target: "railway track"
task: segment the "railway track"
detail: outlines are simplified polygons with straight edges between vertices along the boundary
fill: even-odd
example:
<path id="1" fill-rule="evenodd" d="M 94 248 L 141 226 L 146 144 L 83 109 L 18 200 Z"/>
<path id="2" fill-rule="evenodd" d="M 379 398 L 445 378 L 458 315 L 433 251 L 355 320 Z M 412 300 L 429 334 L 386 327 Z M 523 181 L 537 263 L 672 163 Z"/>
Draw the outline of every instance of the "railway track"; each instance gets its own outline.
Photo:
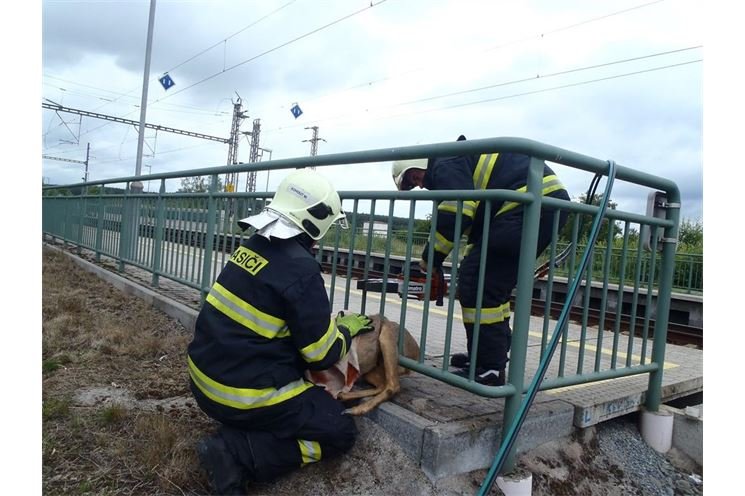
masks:
<path id="1" fill-rule="evenodd" d="M 693 346 L 699 349 L 703 349 L 703 329 L 673 322 L 668 322 L 666 342 L 672 344 L 686 346 Z M 570 309 L 569 320 L 574 323 L 581 325 L 585 319 L 590 326 L 599 326 L 601 317 L 605 320 L 604 328 L 609 329 L 615 329 L 616 323 L 616 313 L 606 310 L 603 316 L 600 308 L 585 308 L 574 306 Z M 351 278 L 357 280 L 383 278 L 384 274 L 379 271 L 356 268 L 349 270 L 346 265 L 337 265 L 336 270 L 338 276 L 347 277 L 351 272 Z M 656 322 L 652 318 L 649 321 L 645 332 L 644 325 L 644 315 L 637 315 L 634 321 L 633 331 L 635 336 L 644 337 L 646 332 L 646 337 L 651 339 L 654 335 Z M 546 304 L 544 300 L 534 298 L 532 303 L 531 312 L 533 316 L 545 316 L 546 310 Z M 619 332 L 630 333 L 632 329 L 632 320 L 630 315 L 621 313 L 621 320 L 619 326 Z M 550 310 L 550 318 L 558 318 L 564 305 L 559 302 L 552 302 Z M 322 270 L 327 273 L 331 273 L 332 267 L 330 263 L 322 263 Z M 389 275 L 389 280 L 395 280 L 395 275 Z"/>
<path id="2" fill-rule="evenodd" d="M 691 345 L 703 350 L 703 329 L 672 322 L 668 322 L 666 342 L 672 344 L 687 346 Z M 598 326 L 602 316 L 605 322 L 604 327 L 608 330 L 616 328 L 616 313 L 606 310 L 603 317 L 601 309 L 591 308 L 587 309 L 587 317 L 583 308 L 573 306 L 570 310 L 569 320 L 579 325 L 586 319 L 589 326 Z M 544 316 L 546 311 L 546 304 L 543 300 L 533 299 L 531 313 L 536 316 Z M 621 319 L 619 327 L 620 332 L 631 333 L 631 316 L 627 314 L 621 314 Z M 644 337 L 644 320 L 642 315 L 635 318 L 634 335 L 640 337 Z M 550 310 L 552 318 L 558 318 L 563 308 L 561 303 L 553 302 Z M 653 338 L 655 330 L 655 320 L 650 319 L 646 333 L 647 338 Z"/>

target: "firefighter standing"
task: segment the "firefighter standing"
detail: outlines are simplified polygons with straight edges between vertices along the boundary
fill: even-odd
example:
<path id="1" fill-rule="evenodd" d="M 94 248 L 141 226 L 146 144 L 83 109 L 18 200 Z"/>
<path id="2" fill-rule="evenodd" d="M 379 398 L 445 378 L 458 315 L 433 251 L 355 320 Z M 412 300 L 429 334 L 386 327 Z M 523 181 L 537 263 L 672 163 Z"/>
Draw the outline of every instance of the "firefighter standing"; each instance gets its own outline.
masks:
<path id="1" fill-rule="evenodd" d="M 370 319 L 363 315 L 347 314 L 333 318 L 319 265 L 311 253 L 313 244 L 325 235 L 332 224 L 346 222 L 338 194 L 325 178 L 313 170 L 300 169 L 287 176 L 280 185 L 270 205 L 259 214 L 238 222 L 244 230 L 250 225 L 257 229 L 232 255 L 211 289 L 197 318 L 194 337 L 187 350 L 191 390 L 199 406 L 208 416 L 222 423 L 216 433 L 198 443 L 197 451 L 213 490 L 219 494 L 243 494 L 247 483 L 253 481 L 266 482 L 298 467 L 343 453 L 352 447 L 357 433 L 353 418 L 342 414 L 344 407 L 323 389 L 305 380 L 305 371 L 326 369 L 345 356 L 355 335 L 372 330 Z"/>
<path id="2" fill-rule="evenodd" d="M 470 366 L 470 356 L 476 311 L 478 277 L 482 250 L 487 250 L 484 287 L 480 320 L 479 340 L 476 361 L 476 382 L 487 385 L 503 385 L 505 381 L 505 369 L 511 344 L 510 311 L 511 294 L 516 285 L 522 232 L 523 208 L 521 203 L 491 199 L 492 213 L 488 239 L 482 239 L 484 215 L 484 201 L 462 201 L 462 232 L 468 234 L 468 246 L 458 272 L 458 290 L 469 353 L 457 353 L 451 356 L 451 366 L 465 369 Z M 409 190 L 416 186 L 430 190 L 470 190 L 503 189 L 526 191 L 530 156 L 514 153 L 489 153 L 489 154 L 395 161 L 392 168 L 393 178 L 398 190 Z M 457 201 L 441 201 L 437 208 L 437 231 L 434 238 L 433 272 L 440 271 L 444 260 L 452 250 L 455 237 L 455 224 Z M 540 254 L 550 243 L 555 210 L 544 207 L 541 213 L 536 256 Z M 542 194 L 569 201 L 568 193 L 552 170 L 544 164 Z M 567 221 L 567 211 L 561 210 L 559 216 L 560 230 Z M 421 266 L 427 268 L 428 243 L 423 250 Z M 467 371 L 455 372 L 465 377 Z M 457 141 L 466 140 L 461 135 Z"/>

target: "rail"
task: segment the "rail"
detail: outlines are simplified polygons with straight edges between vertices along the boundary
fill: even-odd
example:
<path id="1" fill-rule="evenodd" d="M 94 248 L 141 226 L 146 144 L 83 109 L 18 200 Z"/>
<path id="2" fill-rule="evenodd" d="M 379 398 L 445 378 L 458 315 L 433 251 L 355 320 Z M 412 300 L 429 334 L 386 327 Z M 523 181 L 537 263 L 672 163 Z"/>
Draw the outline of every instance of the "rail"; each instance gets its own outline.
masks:
<path id="1" fill-rule="evenodd" d="M 592 175 L 607 175 L 609 162 L 537 142 L 518 138 L 495 138 L 328 155 L 119 178 L 43 188 L 42 228 L 45 235 L 93 250 L 99 258 L 103 256 L 117 259 L 120 272 L 133 265 L 151 272 L 153 287 L 164 277 L 200 290 L 204 296 L 244 235 L 236 232 L 235 221 L 261 209 L 271 193 L 217 191 L 218 175 L 316 166 L 323 174 L 323 167 L 346 164 L 389 170 L 391 160 L 453 155 L 516 152 L 532 156 L 526 191 L 494 190 L 466 191 L 340 191 L 352 231 L 332 229 L 321 242 L 319 253 L 332 250 L 330 297 L 334 308 L 384 314 L 408 328 L 420 343 L 421 353 L 417 360 L 399 357 L 402 366 L 485 397 L 505 398 L 504 426 L 511 425 L 530 381 L 525 376 L 529 329 L 537 327 L 547 328 L 552 319 L 552 283 L 560 274 L 570 281 L 583 280 L 585 288 L 599 282 L 606 296 L 615 272 L 618 291 L 632 287 L 640 305 L 645 299 L 644 312 L 631 311 L 642 330 L 641 337 L 629 336 L 627 350 L 619 349 L 620 318 L 599 317 L 613 337 L 613 351 L 608 360 L 590 351 L 601 348 L 604 332 L 588 333 L 588 319 L 583 319 L 580 340 L 571 344 L 580 348 L 578 363 L 568 364 L 566 325 L 558 352 L 560 367 L 540 383 L 541 390 L 641 374 L 649 376 L 645 408 L 657 412 L 661 401 L 661 388 L 675 260 L 675 241 L 678 233 L 680 193 L 674 182 L 617 164 L 615 182 L 626 182 L 665 193 L 668 207 L 662 218 L 616 210 L 606 210 L 603 222 L 615 229 L 607 229 L 592 252 L 604 253 L 598 265 L 592 253 L 587 271 L 578 271 L 577 261 L 584 249 L 578 225 L 596 215 L 599 207 L 542 196 L 540 181 L 545 161 L 561 164 Z M 368 223 L 366 236 L 350 236 L 367 220 L 384 217 L 389 225 L 382 245 L 384 274 L 389 273 L 395 239 L 401 239 L 405 261 L 417 261 L 421 253 L 414 236 L 417 207 L 423 205 L 432 215 L 430 237 L 436 229 L 437 204 L 444 200 L 456 205 L 456 230 L 460 229 L 464 202 L 484 202 L 490 220 L 490 200 L 515 202 L 523 207 L 525 221 L 521 243 L 521 259 L 513 309 L 513 332 L 507 385 L 497 387 L 481 385 L 472 379 L 455 375 L 448 366 L 453 341 L 464 333 L 460 325 L 454 284 L 450 285 L 447 296 L 445 329 L 438 330 L 429 326 L 431 279 L 424 281 L 423 311 L 407 308 L 408 295 L 404 294 L 398 316 L 386 308 L 386 285 L 379 299 L 352 298 L 352 265 L 346 262 L 347 274 L 337 274 L 342 256 L 349 262 L 355 251 L 362 251 L 369 260 L 375 243 L 380 243 L 373 234 L 373 222 Z M 553 262 L 564 238 L 575 246 L 563 267 L 552 266 L 547 276 L 547 300 L 541 323 L 532 322 L 534 256 L 537 242 L 537 223 L 542 207 L 554 208 L 555 218 L 552 240 L 546 254 Z M 196 193 L 167 192 L 166 180 L 206 175 L 211 177 L 209 191 Z M 392 236 L 396 207 L 405 209 L 404 236 Z M 133 192 L 132 183 L 160 180 L 158 193 Z M 444 342 L 443 354 L 427 353 L 436 331 Z M 480 297 L 476 305 L 474 347 L 478 346 L 481 305 Z M 571 216 L 565 233 L 558 230 L 558 212 L 566 212 Z M 400 276 L 405 292 L 411 284 L 409 262 Z M 451 259 L 459 261 L 465 246 L 456 238 Z M 641 242 L 650 232 L 651 256 L 646 255 Z M 589 293 L 580 291 L 583 307 L 589 310 Z M 486 284 L 483 264 L 479 276 L 479 288 Z M 641 354 L 627 352 L 641 343 Z M 452 267 L 451 279 L 457 280 L 457 264 Z M 336 294 L 337 280 L 344 289 L 341 295 Z M 52 195 L 62 191 L 75 193 L 68 196 Z M 514 465 L 513 452 L 505 466 Z M 612 252 L 621 250 L 612 265 Z M 654 320 L 650 309 L 657 308 Z"/>

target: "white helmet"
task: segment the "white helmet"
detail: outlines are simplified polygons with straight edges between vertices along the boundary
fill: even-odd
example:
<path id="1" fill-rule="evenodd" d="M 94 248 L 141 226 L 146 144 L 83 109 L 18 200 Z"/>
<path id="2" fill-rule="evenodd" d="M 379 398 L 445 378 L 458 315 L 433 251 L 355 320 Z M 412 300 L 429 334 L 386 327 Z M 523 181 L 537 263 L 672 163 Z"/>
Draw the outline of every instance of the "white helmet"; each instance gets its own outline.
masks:
<path id="1" fill-rule="evenodd" d="M 415 159 L 394 161 L 392 167 L 392 176 L 398 190 L 408 190 L 412 189 L 414 185 L 409 182 L 403 181 L 407 171 L 413 168 L 423 169 L 426 170 L 428 163 L 428 159 L 424 158 L 422 159 Z"/>
<path id="2" fill-rule="evenodd" d="M 291 173 L 282 180 L 271 202 L 261 214 L 241 220 L 239 224 L 249 224 L 259 229 L 264 228 L 272 218 L 276 219 L 278 214 L 315 240 L 321 239 L 334 222 L 339 221 L 343 228 L 346 228 L 346 217 L 341 208 L 341 201 L 338 194 L 330 182 L 322 175 L 311 169 L 298 169 Z M 284 229 L 283 232 L 292 232 L 293 230 Z M 295 231 L 297 235 L 301 231 Z"/>

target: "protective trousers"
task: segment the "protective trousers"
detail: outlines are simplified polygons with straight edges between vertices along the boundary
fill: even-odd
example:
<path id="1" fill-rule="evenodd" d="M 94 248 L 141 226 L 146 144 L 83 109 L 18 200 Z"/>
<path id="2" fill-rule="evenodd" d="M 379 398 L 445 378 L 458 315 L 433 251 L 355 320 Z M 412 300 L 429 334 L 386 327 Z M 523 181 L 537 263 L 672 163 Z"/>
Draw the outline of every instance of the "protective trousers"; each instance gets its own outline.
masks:
<path id="1" fill-rule="evenodd" d="M 505 368 L 511 344 L 510 303 L 512 292 L 516 285 L 520 255 L 523 217 L 522 210 L 497 216 L 491 221 L 488 241 L 479 329 L 476 367 L 486 370 L 501 370 Z M 466 331 L 469 359 L 471 354 L 475 322 L 480 262 L 484 243 L 481 238 L 473 246 L 461 263 L 458 274 L 458 289 L 464 325 Z M 555 212 L 559 217 L 559 230 L 566 223 L 567 215 L 566 211 L 546 210 L 541 211 L 537 249 L 536 253 L 540 254 L 550 244 Z"/>
<path id="2" fill-rule="evenodd" d="M 341 413 L 345 407 L 322 388 L 312 387 L 299 395 L 277 405 L 251 410 L 240 411 L 233 409 L 229 412 L 219 405 L 213 403 L 201 394 L 196 387 L 192 387 L 199 406 L 211 417 L 223 424 L 217 433 L 224 441 L 230 454 L 246 471 L 248 481 L 269 482 L 286 473 L 305 465 L 342 454 L 352 447 L 358 431 L 352 417 Z"/>

